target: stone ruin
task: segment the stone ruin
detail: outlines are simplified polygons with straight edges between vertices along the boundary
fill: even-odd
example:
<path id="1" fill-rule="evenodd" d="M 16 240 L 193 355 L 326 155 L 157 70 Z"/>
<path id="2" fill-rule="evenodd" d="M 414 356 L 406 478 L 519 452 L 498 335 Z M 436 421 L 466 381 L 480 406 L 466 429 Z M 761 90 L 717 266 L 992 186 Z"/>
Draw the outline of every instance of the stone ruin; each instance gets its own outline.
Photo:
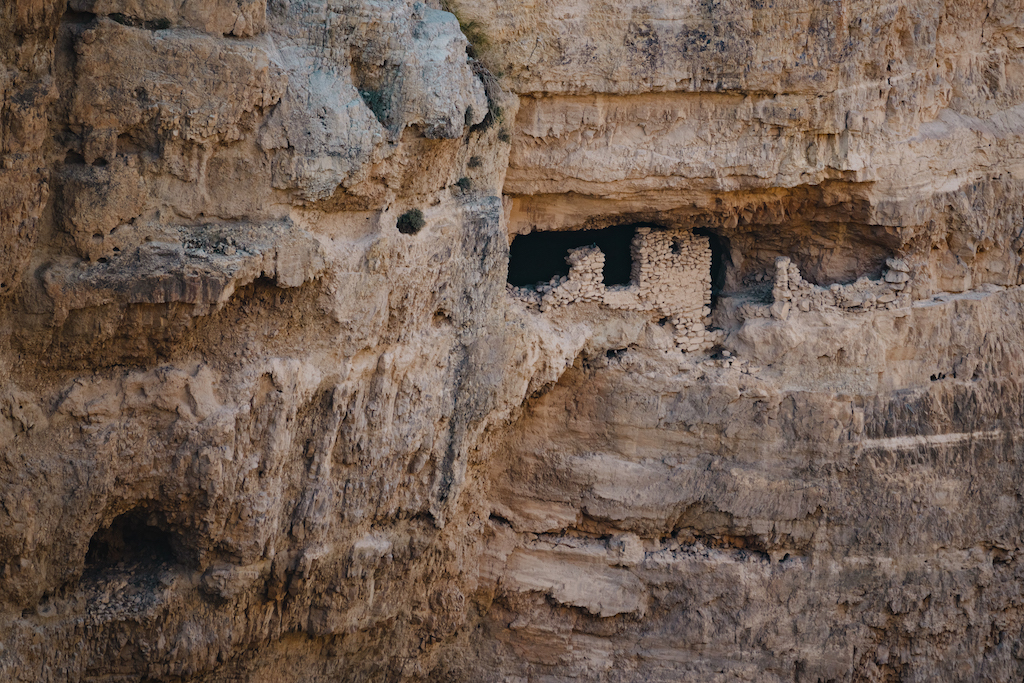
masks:
<path id="1" fill-rule="evenodd" d="M 595 244 L 568 250 L 569 273 L 529 288 L 506 284 L 509 294 L 532 310 L 542 313 L 579 303 L 596 303 L 612 309 L 655 313 L 673 324 L 675 345 L 685 352 L 706 350 L 723 340 L 724 331 L 709 329 L 711 309 L 711 250 L 709 239 L 684 228 L 668 229 L 641 227 L 636 229 L 631 245 L 631 275 L 629 284 L 609 286 L 604 283 L 603 273 L 606 256 Z M 863 277 L 850 284 L 815 285 L 802 277 L 798 267 L 787 256 L 776 258 L 771 303 L 743 303 L 738 311 L 742 319 L 757 318 L 787 319 L 791 313 L 838 309 L 853 313 L 882 309 L 891 310 L 910 306 L 911 299 L 904 291 L 910 279 L 910 268 L 903 259 L 889 258 L 881 279 L 875 280 Z"/>
<path id="2" fill-rule="evenodd" d="M 910 268 L 904 259 L 890 258 L 886 261 L 887 268 L 879 281 L 863 277 L 850 284 L 833 284 L 827 287 L 818 286 L 803 279 L 798 268 L 788 257 L 780 256 L 776 260 L 771 304 L 746 303 L 739 308 L 740 317 L 744 319 L 756 317 L 786 319 L 794 309 L 804 312 L 837 309 L 855 313 L 881 309 L 889 310 L 910 307 L 911 297 L 904 292 L 910 279 Z"/>
<path id="3" fill-rule="evenodd" d="M 707 329 L 711 312 L 711 248 L 707 237 L 696 235 L 689 229 L 656 229 L 641 226 L 636 231 L 631 243 L 632 271 L 629 285 L 606 286 L 603 281 L 605 254 L 595 245 L 570 249 L 566 260 L 570 267 L 568 276 L 558 276 L 533 288 L 507 285 L 508 292 L 531 309 L 544 313 L 558 308 L 580 303 L 597 303 L 612 309 L 656 313 L 674 326 L 676 346 L 686 352 L 704 350 L 721 341 L 723 333 Z"/>

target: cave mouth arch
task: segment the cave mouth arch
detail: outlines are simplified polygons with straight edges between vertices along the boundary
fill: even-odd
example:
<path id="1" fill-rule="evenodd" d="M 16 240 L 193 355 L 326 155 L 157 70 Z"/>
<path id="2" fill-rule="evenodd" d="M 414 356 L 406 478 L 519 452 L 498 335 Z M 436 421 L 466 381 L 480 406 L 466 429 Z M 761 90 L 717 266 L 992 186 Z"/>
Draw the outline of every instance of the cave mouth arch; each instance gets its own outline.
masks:
<path id="1" fill-rule="evenodd" d="M 593 245 L 597 246 L 605 256 L 603 279 L 605 286 L 627 285 L 631 283 L 632 265 L 631 245 L 635 231 L 636 225 L 622 225 L 600 229 L 572 231 L 542 231 L 516 236 L 510 247 L 508 282 L 516 287 L 532 287 L 550 280 L 556 276 L 568 276 L 569 266 L 565 259 L 570 249 Z"/>
<path id="2" fill-rule="evenodd" d="M 178 535 L 171 531 L 162 515 L 142 505 L 118 516 L 107 526 L 96 531 L 90 540 L 85 560 L 85 573 L 96 572 L 121 564 L 133 564 L 155 567 L 166 564 L 183 564 L 184 550 Z"/>

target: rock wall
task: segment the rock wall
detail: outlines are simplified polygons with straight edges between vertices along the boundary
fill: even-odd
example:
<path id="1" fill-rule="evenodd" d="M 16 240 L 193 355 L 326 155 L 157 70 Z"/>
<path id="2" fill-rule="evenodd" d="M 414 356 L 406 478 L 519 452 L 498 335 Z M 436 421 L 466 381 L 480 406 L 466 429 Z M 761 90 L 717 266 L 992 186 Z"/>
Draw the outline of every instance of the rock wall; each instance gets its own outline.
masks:
<path id="1" fill-rule="evenodd" d="M 684 352 L 710 349 L 721 335 L 710 334 L 704 327 L 711 314 L 711 253 L 707 238 L 695 235 L 689 230 L 654 230 L 646 225 L 637 228 L 630 246 L 631 276 L 629 285 L 606 287 L 603 278 L 606 257 L 597 246 L 582 247 L 569 250 L 566 261 L 570 266 L 568 275 L 531 287 L 507 286 L 509 294 L 530 309 L 545 313 L 554 308 L 584 303 L 597 303 L 616 311 L 657 312 L 664 323 L 671 323 L 674 330 L 674 343 Z"/>
<path id="2" fill-rule="evenodd" d="M 351 681 L 1014 680 L 1024 675 L 1022 363 L 1024 290 L 1024 7 L 1018 1 L 760 2 L 501 4 L 483 0 L 378 3 L 361 0 L 29 0 L 0 7 L 0 662 L 0 679 L 14 681 Z M 509 244 L 523 233 L 638 225 L 630 286 L 604 287 L 600 250 L 574 251 L 568 281 L 529 291 L 507 287 Z"/>

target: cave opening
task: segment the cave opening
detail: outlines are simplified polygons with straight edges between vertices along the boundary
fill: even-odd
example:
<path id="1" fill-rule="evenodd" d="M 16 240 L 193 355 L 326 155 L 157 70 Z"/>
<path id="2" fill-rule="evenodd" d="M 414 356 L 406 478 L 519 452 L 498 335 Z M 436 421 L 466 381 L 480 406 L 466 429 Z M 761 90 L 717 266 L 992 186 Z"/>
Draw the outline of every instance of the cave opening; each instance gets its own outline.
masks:
<path id="1" fill-rule="evenodd" d="M 708 228 L 696 228 L 692 231 L 697 235 L 703 236 L 708 238 L 711 255 L 711 308 L 714 309 L 720 297 L 726 289 L 728 267 L 731 263 L 729 240 Z"/>
<path id="2" fill-rule="evenodd" d="M 631 279 L 632 265 L 631 244 L 636 228 L 630 224 L 593 230 L 536 232 L 516 236 L 510 247 L 508 282 L 517 287 L 530 287 L 550 280 L 556 276 L 568 276 L 569 266 L 565 259 L 570 249 L 593 245 L 597 246 L 605 256 L 603 279 L 605 286 L 628 285 Z"/>
<path id="3" fill-rule="evenodd" d="M 85 562 L 85 572 L 96 572 L 120 564 L 137 564 L 149 566 L 178 563 L 182 554 L 179 541 L 167 527 L 161 516 L 142 507 L 138 507 L 115 518 L 108 527 L 99 529 L 90 540 Z"/>

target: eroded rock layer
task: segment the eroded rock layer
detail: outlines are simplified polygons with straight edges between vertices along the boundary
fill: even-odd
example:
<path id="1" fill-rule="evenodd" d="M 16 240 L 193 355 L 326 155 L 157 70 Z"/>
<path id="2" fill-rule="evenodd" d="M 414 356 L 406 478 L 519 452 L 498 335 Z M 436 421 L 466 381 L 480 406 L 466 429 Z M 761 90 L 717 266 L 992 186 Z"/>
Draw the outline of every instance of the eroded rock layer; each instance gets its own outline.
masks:
<path id="1" fill-rule="evenodd" d="M 1024 676 L 1024 433 L 1024 7 L 1017 1 L 578 3 L 515 5 L 478 0 L 372 2 L 361 0 L 29 0 L 0 7 L 0 645 L 0 679 L 14 681 L 765 681 L 1016 680 Z"/>

